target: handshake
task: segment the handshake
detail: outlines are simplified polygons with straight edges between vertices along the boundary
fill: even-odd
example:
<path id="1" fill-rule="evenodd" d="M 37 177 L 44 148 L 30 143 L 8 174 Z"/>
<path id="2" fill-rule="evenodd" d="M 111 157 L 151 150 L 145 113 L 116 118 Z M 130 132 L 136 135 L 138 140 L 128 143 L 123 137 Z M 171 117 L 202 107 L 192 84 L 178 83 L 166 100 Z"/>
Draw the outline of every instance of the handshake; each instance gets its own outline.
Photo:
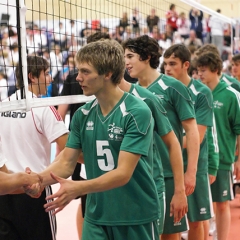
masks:
<path id="1" fill-rule="evenodd" d="M 44 186 L 42 185 L 43 181 L 43 179 L 39 174 L 32 172 L 30 168 L 27 167 L 25 170 L 25 175 L 26 179 L 25 183 L 26 182 L 23 186 L 23 188 L 24 192 L 33 198 L 38 198 L 40 197 L 43 190 L 44 190 Z"/>

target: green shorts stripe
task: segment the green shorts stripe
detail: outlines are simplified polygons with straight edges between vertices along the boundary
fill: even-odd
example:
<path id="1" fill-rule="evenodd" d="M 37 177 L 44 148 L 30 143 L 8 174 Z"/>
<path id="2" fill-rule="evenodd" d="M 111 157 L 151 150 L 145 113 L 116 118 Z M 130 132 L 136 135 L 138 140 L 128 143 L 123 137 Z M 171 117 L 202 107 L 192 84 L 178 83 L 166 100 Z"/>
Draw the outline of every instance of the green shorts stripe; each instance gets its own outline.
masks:
<path id="1" fill-rule="evenodd" d="M 183 232 L 188 230 L 188 223 L 187 218 L 186 216 L 182 218 L 180 222 L 176 223 L 174 223 L 174 221 L 173 217 L 170 217 L 170 203 L 174 194 L 174 181 L 172 177 L 168 177 L 170 178 L 165 178 L 165 184 L 166 202 L 166 211 L 164 225 L 163 234 L 171 234 Z"/>
<path id="2" fill-rule="evenodd" d="M 160 193 L 162 194 L 158 194 L 159 198 L 159 207 L 160 205 L 159 212 L 160 210 L 159 215 L 160 216 L 158 222 L 158 231 L 160 236 L 163 232 L 163 228 L 165 219 L 166 209 L 166 201 L 165 192 Z"/>
<path id="3" fill-rule="evenodd" d="M 213 202 L 221 202 L 230 201 L 234 199 L 233 190 L 233 178 L 232 171 L 227 170 L 223 170 L 219 169 L 217 173 L 216 180 L 211 186 L 211 189 Z"/>
<path id="4" fill-rule="evenodd" d="M 207 220 L 212 218 L 214 216 L 212 198 L 211 194 L 209 181 L 208 174 L 200 174 L 196 176 L 196 185 L 195 189 L 193 193 L 187 197 L 188 201 L 188 211 L 187 215 L 190 222 L 194 222 Z"/>

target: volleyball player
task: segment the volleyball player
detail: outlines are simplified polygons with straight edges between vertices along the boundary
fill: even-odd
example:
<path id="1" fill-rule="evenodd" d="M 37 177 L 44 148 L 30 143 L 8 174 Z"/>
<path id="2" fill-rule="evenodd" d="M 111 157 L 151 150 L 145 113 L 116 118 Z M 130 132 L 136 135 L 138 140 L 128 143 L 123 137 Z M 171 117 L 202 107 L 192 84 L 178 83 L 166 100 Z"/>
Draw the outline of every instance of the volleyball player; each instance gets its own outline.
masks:
<path id="1" fill-rule="evenodd" d="M 149 153 L 153 136 L 153 128 L 151 111 L 143 101 L 121 90 L 118 85 L 123 76 L 125 66 L 123 52 L 110 40 L 91 43 L 80 49 L 76 56 L 76 61 L 79 72 L 77 79 L 81 86 L 85 95 L 95 95 L 96 99 L 80 108 L 74 115 L 71 125 L 71 130 L 67 144 L 65 148 L 54 163 L 42 173 L 44 185 L 54 183 L 49 174 L 51 170 L 54 174 L 50 175 L 61 184 L 60 190 L 49 198 L 57 198 L 53 202 L 45 205 L 47 211 L 55 209 L 56 213 L 77 196 L 88 193 L 82 239 L 109 239 L 113 240 L 132 239 L 158 239 L 157 221 L 158 217 L 158 199 L 156 187 L 151 174 L 150 166 L 145 158 Z M 69 181 L 56 176 L 68 177 L 72 172 L 81 152 L 82 151 L 88 180 L 82 181 Z"/>
<path id="2" fill-rule="evenodd" d="M 0 114 L 0 135 L 2 143 L 2 147 L 3 153 L 7 160 L 6 165 L 9 171 L 16 172 L 24 171 L 26 167 L 30 167 L 33 172 L 39 172 L 45 169 L 50 163 L 51 142 L 56 142 L 60 150 L 64 148 L 68 135 L 68 131 L 64 123 L 54 107 L 40 107 L 38 108 L 33 108 L 26 112 L 20 110 L 4 112 Z M 44 239 L 49 240 L 55 239 L 56 229 L 56 221 L 50 214 L 45 212 L 43 206 L 46 202 L 45 197 L 51 194 L 51 187 L 46 187 L 41 195 L 39 199 L 33 199 L 25 194 L 11 195 L 0 196 L 0 215 L 1 229 L 6 229 L 0 232 L 0 239 L 23 240 L 28 240 L 33 239 L 40 240 Z M 46 87 L 51 81 L 51 77 L 49 73 L 49 64 L 45 59 L 35 56 L 27 56 L 27 66 L 29 87 L 29 91 L 25 93 L 30 98 L 34 98 L 46 94 Z M 19 90 L 10 97 L 10 101 L 20 98 L 20 92 L 23 87 L 23 82 L 20 73 L 20 66 L 17 66 L 16 71 L 17 82 Z M 15 237 L 12 236 L 12 232 L 16 233 Z"/>
<path id="3" fill-rule="evenodd" d="M 208 127 L 212 127 L 213 123 L 213 103 L 211 91 L 203 84 L 199 81 L 190 78 L 188 74 L 188 69 L 190 65 L 191 58 L 191 54 L 187 47 L 182 44 L 174 44 L 165 51 L 164 58 L 165 74 L 174 77 L 184 84 L 189 90 L 192 99 L 194 103 L 194 107 L 195 111 L 199 134 L 200 142 L 200 153 L 198 159 L 196 182 L 196 186 L 194 192 L 188 196 L 188 217 L 190 229 L 188 235 L 188 240 L 202 240 L 204 237 L 203 221 L 207 220 L 213 217 L 213 211 L 212 200 L 210 192 L 210 187 L 208 175 L 208 153 L 207 136 L 206 132 Z M 184 145 L 183 154 L 184 163 L 186 171 L 187 165 L 188 154 L 185 146 Z"/>
<path id="4" fill-rule="evenodd" d="M 217 236 L 218 240 L 226 240 L 229 232 L 231 219 L 229 201 L 233 199 L 232 184 L 232 164 L 234 163 L 235 157 L 236 140 L 238 140 L 238 147 L 239 149 L 240 135 L 240 96 L 238 92 L 221 80 L 222 61 L 218 53 L 212 52 L 206 52 L 197 57 L 197 63 L 196 61 L 199 76 L 202 82 L 208 86 L 212 92 L 213 96 L 213 102 L 219 148 L 219 167 L 217 173 L 216 181 L 211 186 L 212 196 L 213 200 L 216 204 L 216 216 Z M 235 171 L 236 179 L 240 179 L 240 157 L 238 155 L 234 170 Z"/>
<path id="5" fill-rule="evenodd" d="M 184 127 L 187 137 L 187 144 L 189 165 L 186 173 L 185 174 L 185 190 L 187 195 L 191 194 L 194 190 L 195 184 L 195 179 L 196 167 L 199 149 L 199 141 L 196 121 L 195 118 L 194 108 L 187 88 L 181 83 L 172 77 L 166 76 L 158 72 L 157 69 L 159 62 L 159 45 L 155 40 L 147 36 L 142 36 L 135 39 L 128 39 L 123 45 L 125 52 L 125 59 L 127 68 L 131 77 L 135 77 L 138 78 L 139 84 L 152 92 L 163 100 L 163 105 L 167 112 L 167 115 L 170 122 L 181 145 L 182 145 L 183 129 Z M 170 203 L 176 189 L 175 181 L 169 159 L 169 155 L 166 146 L 160 138 L 158 139 L 157 145 L 160 150 L 161 157 L 163 165 L 166 189 L 166 213 L 165 218 L 170 218 L 172 225 L 174 225 L 174 232 L 179 232 L 175 229 L 181 228 L 184 232 L 187 228 L 187 224 L 185 216 L 179 223 L 174 223 L 173 216 L 170 216 Z M 165 233 L 170 233 L 169 226 L 170 225 L 164 224 L 164 229 Z M 161 238 L 165 239 L 164 233 Z M 176 239 L 178 239 L 178 234 L 175 235 Z"/>

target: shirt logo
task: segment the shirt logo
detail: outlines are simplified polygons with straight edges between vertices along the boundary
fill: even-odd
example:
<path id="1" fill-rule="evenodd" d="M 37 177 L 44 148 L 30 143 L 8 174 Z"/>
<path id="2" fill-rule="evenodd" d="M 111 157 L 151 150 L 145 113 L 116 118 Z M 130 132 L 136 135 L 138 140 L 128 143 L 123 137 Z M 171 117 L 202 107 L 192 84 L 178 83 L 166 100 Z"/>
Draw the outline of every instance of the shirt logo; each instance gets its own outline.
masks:
<path id="1" fill-rule="evenodd" d="M 8 112 L 3 112 L 1 113 L 1 117 L 5 117 L 16 118 L 26 118 L 26 112 L 16 112 L 6 111 Z"/>
<path id="2" fill-rule="evenodd" d="M 177 222 L 173 224 L 175 225 L 173 226 L 181 226 L 181 222 Z"/>
<path id="3" fill-rule="evenodd" d="M 207 212 L 206 213 L 206 208 L 201 208 L 200 210 L 200 214 L 206 214 Z"/>
<path id="4" fill-rule="evenodd" d="M 94 130 L 94 122 L 92 121 L 88 121 L 87 124 L 86 130 Z"/>
<path id="5" fill-rule="evenodd" d="M 223 105 L 224 104 L 218 101 L 214 101 L 213 104 L 214 108 L 218 109 L 222 109 L 221 108 Z"/>
<path id="6" fill-rule="evenodd" d="M 122 141 L 123 137 L 123 130 L 122 128 L 115 125 L 115 123 L 111 124 L 109 124 L 108 129 L 109 136 L 109 140 Z"/>

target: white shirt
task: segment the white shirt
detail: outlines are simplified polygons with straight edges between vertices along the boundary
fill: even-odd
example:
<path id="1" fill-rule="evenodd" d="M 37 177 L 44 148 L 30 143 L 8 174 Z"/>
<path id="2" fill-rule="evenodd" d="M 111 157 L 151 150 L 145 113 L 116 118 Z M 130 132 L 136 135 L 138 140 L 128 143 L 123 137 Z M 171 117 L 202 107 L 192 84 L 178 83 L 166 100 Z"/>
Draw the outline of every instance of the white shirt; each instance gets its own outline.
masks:
<path id="1" fill-rule="evenodd" d="M 25 171 L 25 167 L 30 167 L 31 171 L 38 172 L 43 171 L 50 163 L 51 143 L 64 134 L 68 132 L 66 127 L 60 116 L 54 107 L 41 107 L 37 108 L 32 108 L 29 112 L 21 111 L 11 111 L 0 113 L 0 135 L 2 142 L 3 153 L 7 160 L 6 167 L 13 172 Z M 11 100 L 16 100 L 16 93 L 11 96 Z M 34 95 L 30 92 L 26 93 L 31 96 Z M 20 98 L 20 92 L 18 89 L 17 93 Z"/>
<path id="2" fill-rule="evenodd" d="M 8 84 L 6 79 L 4 78 L 0 80 L 0 101 L 2 101 L 8 97 Z"/>
<path id="3" fill-rule="evenodd" d="M 3 167 L 4 163 L 5 164 L 7 160 L 4 155 L 2 149 L 2 143 L 0 138 L 0 168 Z"/>
<path id="4" fill-rule="evenodd" d="M 211 16 L 210 20 L 209 21 L 209 26 L 211 29 L 211 34 L 217 36 L 223 36 L 224 32 L 224 22 L 223 22 L 218 18 L 214 16 Z"/>

